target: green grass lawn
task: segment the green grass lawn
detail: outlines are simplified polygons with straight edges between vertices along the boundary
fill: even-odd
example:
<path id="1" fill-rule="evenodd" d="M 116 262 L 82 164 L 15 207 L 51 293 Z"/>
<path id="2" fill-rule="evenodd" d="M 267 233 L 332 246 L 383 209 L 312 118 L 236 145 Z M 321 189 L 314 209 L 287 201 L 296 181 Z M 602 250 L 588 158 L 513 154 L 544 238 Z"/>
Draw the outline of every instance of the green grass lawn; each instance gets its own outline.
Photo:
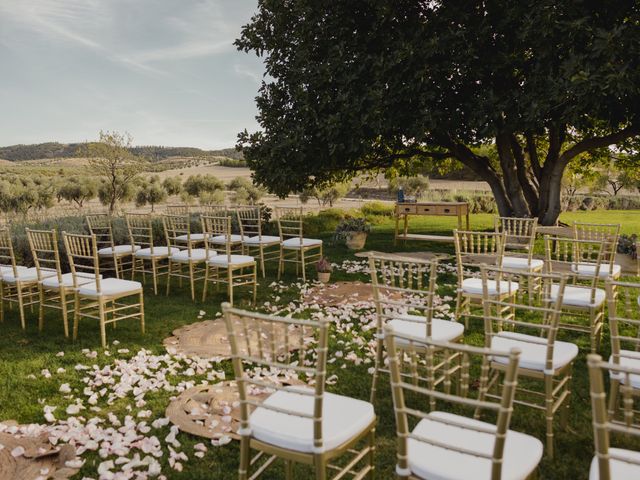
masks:
<path id="1" fill-rule="evenodd" d="M 112 364 L 115 358 L 129 358 L 143 348 L 157 355 L 166 354 L 162 342 L 175 328 L 197 321 L 200 310 L 207 312 L 204 318 L 214 318 L 225 298 L 222 293 L 214 293 L 205 303 L 191 302 L 187 288 L 174 288 L 168 298 L 163 293 L 155 297 L 147 284 L 145 294 L 147 332 L 142 336 L 136 323 L 121 323 L 116 329 L 108 328 L 108 342 L 118 339 L 120 344 L 109 348 L 111 356 L 106 356 L 100 347 L 99 330 L 96 323 L 86 322 L 80 326 L 80 339 L 75 343 L 63 338 L 61 319 L 54 313 L 48 313 L 43 333 L 37 331 L 36 313 L 29 315 L 27 333 L 22 332 L 15 309 L 8 312 L 0 330 L 0 420 L 12 419 L 22 423 L 44 423 L 43 405 L 58 406 L 56 417 L 65 418 L 64 410 L 70 401 L 59 390 L 61 384 L 68 383 L 78 398 L 82 396 L 84 372 L 73 369 L 78 364 L 102 366 Z M 572 388 L 571 411 L 568 431 L 556 430 L 556 456 L 554 460 L 544 458 L 540 466 L 540 478 L 587 478 L 593 451 L 591 420 L 585 357 L 589 342 L 585 336 L 561 333 L 560 339 L 577 342 L 582 351 L 575 364 Z M 182 472 L 172 470 L 163 458 L 163 474 L 172 479 L 230 479 L 236 476 L 238 450 L 236 442 L 220 447 L 210 447 L 203 459 L 193 457 L 193 445 L 204 440 L 185 434 L 179 434 L 180 449 L 189 456 Z M 383 375 L 376 409 L 378 420 L 376 458 L 379 478 L 393 478 L 395 462 L 395 430 L 389 387 Z M 339 379 L 329 390 L 361 399 L 368 399 L 371 378 L 367 371 L 369 366 L 337 362 L 330 365 L 328 375 L 337 374 Z M 367 242 L 367 249 L 386 251 L 413 250 L 429 250 L 453 253 L 451 244 L 409 242 L 394 248 L 392 236 L 393 224 L 388 221 L 375 226 Z M 622 223 L 624 233 L 640 232 L 640 211 L 609 211 L 605 212 L 576 212 L 563 215 L 562 220 Z M 545 423 L 542 413 L 516 407 L 512 422 L 512 429 L 528 433 L 544 440 Z M 412 218 L 412 230 L 437 234 L 451 229 L 455 219 L 436 217 Z M 138 411 L 133 396 L 128 395 L 109 406 L 99 402 L 102 412 L 81 413 L 86 417 L 105 416 L 109 410 L 121 418 Z M 153 411 L 149 423 L 155 418 L 161 417 L 174 392 L 160 391 L 147 393 L 145 409 Z M 274 289 L 270 287 L 275 274 L 273 263 L 267 277 L 260 283 L 258 305 L 275 299 Z M 331 244 L 327 235 L 326 253 L 334 263 L 355 258 L 345 247 Z M 94 453 L 87 452 L 83 456 L 87 461 L 77 478 L 88 477 L 97 478 L 96 468 L 101 459 Z M 480 322 L 472 322 L 465 336 L 467 342 L 481 345 L 483 337 Z M 474 229 L 491 228 L 492 215 L 472 215 L 471 224 Z M 439 282 L 442 294 L 451 294 L 454 277 L 447 275 Z M 367 280 L 362 275 L 335 272 L 333 279 Z M 283 479 L 283 472 L 276 467 L 263 478 Z M 151 431 L 162 441 L 169 432 L 168 426 Z M 294 297 L 294 293 L 282 292 L 279 302 L 284 304 Z M 602 354 L 608 356 L 610 339 L 604 334 Z M 224 362 L 214 368 L 231 374 L 230 362 Z M 96 350 L 98 358 L 88 359 L 82 349 Z M 296 478 L 303 478 L 308 472 L 302 468 L 297 471 Z M 332 348 L 338 348 L 336 343 L 346 338 L 333 337 Z M 186 379 L 177 376 L 170 379 L 173 385 Z M 40 374 L 44 368 L 53 374 L 47 379 Z M 189 379 L 198 383 L 205 376 L 197 375 Z M 288 283 L 296 280 L 290 273 L 284 280 Z M 249 298 L 248 294 L 239 293 L 238 299 Z M 128 349 L 130 353 L 117 353 L 117 349 Z M 65 368 L 65 373 L 55 373 L 61 368 Z M 57 352 L 65 352 L 64 356 L 57 356 Z"/>

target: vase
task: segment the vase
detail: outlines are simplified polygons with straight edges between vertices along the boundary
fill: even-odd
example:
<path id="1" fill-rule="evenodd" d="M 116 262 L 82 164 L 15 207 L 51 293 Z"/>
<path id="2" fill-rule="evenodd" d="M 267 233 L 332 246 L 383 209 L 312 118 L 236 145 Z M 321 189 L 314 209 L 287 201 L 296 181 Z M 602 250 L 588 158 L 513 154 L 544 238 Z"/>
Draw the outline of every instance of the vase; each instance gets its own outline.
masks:
<path id="1" fill-rule="evenodd" d="M 359 250 L 364 248 L 366 242 L 367 234 L 366 232 L 349 232 L 345 238 L 345 242 L 348 248 L 352 250 Z"/>
<path id="2" fill-rule="evenodd" d="M 328 283 L 330 279 L 331 272 L 318 272 L 318 280 L 323 283 Z"/>

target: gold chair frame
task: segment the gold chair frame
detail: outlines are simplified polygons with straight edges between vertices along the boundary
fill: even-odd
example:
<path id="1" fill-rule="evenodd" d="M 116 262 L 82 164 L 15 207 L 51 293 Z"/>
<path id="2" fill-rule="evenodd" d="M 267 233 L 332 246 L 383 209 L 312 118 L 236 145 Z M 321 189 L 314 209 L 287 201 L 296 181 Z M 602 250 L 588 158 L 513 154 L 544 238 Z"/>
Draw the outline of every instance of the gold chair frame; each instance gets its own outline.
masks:
<path id="1" fill-rule="evenodd" d="M 0 228 L 0 264 L 6 268 L 10 267 L 16 282 L 7 282 L 4 278 L 0 278 L 0 322 L 4 322 L 4 305 L 6 301 L 10 306 L 17 303 L 22 330 L 26 330 L 26 326 L 25 307 L 30 307 L 33 312 L 33 306 L 39 302 L 39 295 L 38 280 L 37 276 L 28 281 L 19 280 L 19 271 L 24 267 L 17 265 L 16 259 L 10 232 L 8 228 Z"/>
<path id="2" fill-rule="evenodd" d="M 263 243 L 262 222 L 261 212 L 263 211 L 261 206 L 237 206 L 236 213 L 240 229 L 240 234 L 243 239 L 243 252 L 247 255 L 259 258 L 262 276 L 265 277 L 265 263 L 268 261 L 278 261 L 280 257 L 280 239 L 271 242 Z M 258 237 L 258 243 L 246 242 L 250 237 Z"/>
<path id="3" fill-rule="evenodd" d="M 333 479 L 339 479 L 350 473 L 360 479 L 373 475 L 375 468 L 374 459 L 376 418 L 357 435 L 333 449 L 323 449 L 323 406 L 325 390 L 329 327 L 329 320 L 302 320 L 273 316 L 235 309 L 225 302 L 222 307 L 232 354 L 232 361 L 240 399 L 240 462 L 238 479 L 243 480 L 258 478 L 277 457 L 285 460 L 286 480 L 294 480 L 293 463 L 300 463 L 313 466 L 316 480 L 326 480 L 328 468 L 337 472 Z M 252 436 L 249 420 L 251 410 L 258 407 L 297 417 L 313 420 L 313 434 L 314 452 L 309 453 L 291 450 L 259 440 Z M 251 386 L 276 392 L 289 389 L 268 377 L 252 377 L 244 367 L 245 363 L 277 371 L 290 371 L 303 378 L 316 380 L 312 390 L 295 390 L 314 398 L 313 415 L 306 415 L 302 412 L 255 402 L 248 398 L 247 389 Z M 330 461 L 349 453 L 354 457 L 345 464 L 333 465 Z M 249 468 L 256 465 L 262 455 L 269 455 L 268 459 L 258 467 L 253 475 L 249 476 Z M 314 358 L 306 340 L 310 336 L 317 341 Z M 301 329 L 301 336 L 290 335 L 290 328 Z M 353 471 L 360 462 L 366 462 L 358 471 Z M 258 450 L 258 454 L 251 458 L 251 449 Z M 363 442 L 365 446 L 359 450 L 354 447 Z"/>
<path id="4" fill-rule="evenodd" d="M 604 255 L 607 247 L 603 242 L 595 240 L 583 240 L 545 235 L 544 239 L 545 245 L 545 266 L 547 274 L 556 272 L 568 275 L 571 282 L 567 287 L 578 287 L 590 290 L 589 297 L 589 304 L 585 306 L 567 305 L 562 306 L 563 313 L 587 317 L 589 325 L 565 322 L 560 321 L 559 327 L 563 329 L 590 334 L 591 352 L 594 353 L 599 349 L 604 325 L 605 299 L 600 305 L 596 304 L 598 287 L 600 280 L 600 272 Z M 584 275 L 578 274 L 575 266 L 579 264 L 584 265 L 588 264 L 593 266 L 594 274 Z"/>
<path id="5" fill-rule="evenodd" d="M 483 290 L 483 308 L 485 320 L 485 347 L 490 348 L 493 337 L 502 332 L 508 327 L 512 330 L 520 327 L 537 333 L 529 335 L 532 343 L 538 344 L 537 340 L 546 340 L 545 365 L 543 370 L 530 369 L 518 366 L 518 377 L 543 382 L 543 392 L 526 388 L 516 388 L 516 394 L 521 393 L 526 399 L 514 398 L 514 403 L 538 410 L 544 411 L 546 423 L 546 452 L 550 459 L 554 454 L 554 446 L 553 419 L 556 412 L 561 409 L 561 427 L 566 428 L 568 413 L 570 406 L 571 385 L 573 361 L 559 368 L 554 367 L 554 351 L 561 313 L 561 307 L 567 280 L 565 275 L 539 273 L 508 270 L 497 267 L 482 266 Z M 509 295 L 510 301 L 489 295 L 487 285 L 490 275 L 497 279 L 527 276 L 531 277 L 538 276 L 540 280 L 542 299 L 541 303 L 533 303 L 517 302 L 517 297 Z M 500 375 L 505 373 L 506 369 L 504 364 L 492 360 L 482 367 L 490 369 L 489 382 L 484 390 L 487 397 L 495 397 L 490 391 L 492 386 L 499 384 Z M 551 300 L 551 291 L 557 287 L 556 301 Z M 527 343 L 526 339 L 520 337 L 519 341 Z"/>
<path id="6" fill-rule="evenodd" d="M 144 299 L 142 286 L 135 290 L 127 291 L 126 293 L 108 294 L 103 293 L 101 283 L 107 280 L 100 275 L 99 262 L 97 254 L 97 243 L 95 235 L 73 234 L 62 232 L 64 243 L 73 277 L 75 295 L 74 314 L 73 339 L 77 339 L 80 320 L 84 318 L 98 320 L 100 329 L 101 344 L 104 349 L 107 345 L 106 325 L 131 318 L 139 318 L 142 333 L 145 333 Z M 86 296 L 78 292 L 82 285 L 77 281 L 80 272 L 93 275 L 96 288 L 97 295 Z M 124 303 L 119 300 L 133 296 L 137 297 L 137 301 L 130 303 Z M 119 281 L 129 282 L 127 280 L 115 279 Z"/>
<path id="7" fill-rule="evenodd" d="M 125 273 L 130 272 L 133 278 L 133 272 L 135 248 L 132 243 L 130 252 L 115 252 L 115 243 L 113 233 L 112 217 L 105 212 L 104 214 L 96 214 L 86 215 L 85 219 L 90 234 L 96 235 L 98 250 L 105 248 L 111 248 L 114 253 L 111 257 L 113 265 L 109 270 L 114 272 L 117 278 L 124 278 Z M 109 258 L 109 256 L 103 256 L 99 255 L 99 258 Z"/>
<path id="8" fill-rule="evenodd" d="M 615 461 L 636 466 L 640 472 L 640 461 L 637 456 L 625 455 L 611 449 L 611 434 L 614 433 L 627 438 L 631 437 L 640 438 L 640 424 L 636 422 L 629 423 L 626 419 L 633 417 L 634 410 L 633 398 L 626 393 L 627 389 L 623 391 L 624 398 L 623 407 L 625 411 L 623 422 L 610 417 L 607 411 L 607 401 L 603 375 L 603 371 L 609 371 L 610 377 L 625 378 L 623 384 L 631 385 L 631 376 L 640 377 L 640 369 L 627 367 L 614 363 L 604 362 L 598 354 L 590 354 L 587 359 L 590 383 L 590 393 L 592 409 L 594 440 L 598 469 L 598 480 L 612 480 L 610 462 Z"/>
<path id="9" fill-rule="evenodd" d="M 457 284 L 455 317 L 458 322 L 461 317 L 465 317 L 465 328 L 469 328 L 469 318 L 482 318 L 481 316 L 472 314 L 471 307 L 474 303 L 481 306 L 483 297 L 482 293 L 469 293 L 463 291 L 463 283 L 466 278 L 474 278 L 465 276 L 465 268 L 471 268 L 478 271 L 481 263 L 490 263 L 501 267 L 504 255 L 506 242 L 506 232 L 493 232 L 463 231 L 454 229 L 454 243 L 456 255 Z M 483 260 L 486 258 L 486 262 L 479 262 L 473 257 L 478 257 Z M 504 295 L 515 295 L 515 292 L 505 292 Z"/>
<path id="10" fill-rule="evenodd" d="M 234 294 L 234 288 L 245 286 L 253 286 L 253 306 L 257 302 L 257 264 L 255 260 L 237 263 L 233 261 L 231 234 L 231 216 L 215 216 L 201 215 L 202 229 L 205 234 L 205 247 L 208 253 L 211 249 L 209 239 L 216 236 L 225 236 L 227 241 L 223 247 L 225 251 L 214 256 L 206 255 L 209 259 L 206 263 L 202 302 L 206 300 L 208 283 L 213 283 L 217 286 L 226 283 L 229 301 L 233 306 Z M 210 261 L 214 258 L 219 258 L 224 255 L 227 260 L 226 265 L 215 265 Z"/>
<path id="11" fill-rule="evenodd" d="M 168 258 L 168 273 L 166 287 L 166 296 L 170 291 L 171 277 L 177 277 L 182 287 L 182 279 L 188 279 L 190 283 L 190 288 L 192 301 L 195 301 L 195 283 L 205 279 L 205 265 L 208 258 L 209 250 L 204 247 L 200 250 L 205 250 L 205 256 L 202 258 L 197 258 L 193 256 L 194 246 L 204 242 L 200 240 L 192 240 L 191 235 L 191 223 L 189 215 L 181 215 L 163 214 L 162 219 L 167 245 L 170 249 L 173 247 L 179 250 L 188 252 L 188 259 L 185 261 L 175 261 L 172 254 Z M 188 269 L 188 273 L 183 273 L 183 267 L 186 265 Z"/>
<path id="12" fill-rule="evenodd" d="M 436 295 L 438 259 L 425 260 L 407 259 L 401 259 L 396 256 L 375 253 L 368 256 L 374 303 L 376 307 L 376 353 L 370 398 L 370 402 L 374 403 L 378 378 L 380 373 L 389 373 L 388 369 L 383 368 L 384 362 L 384 333 L 387 322 L 400 317 L 408 322 L 413 320 L 402 316 L 402 311 L 407 309 L 407 313 L 418 312 L 418 315 L 424 318 L 424 323 L 415 319 L 415 323 L 423 323 L 426 337 L 432 337 L 432 326 L 435 308 L 434 301 Z M 441 361 L 433 366 L 435 370 L 444 372 L 439 381 L 449 382 L 461 367 L 456 363 L 457 355 L 448 357 L 444 356 Z M 457 342 L 462 341 L 463 333 L 450 341 Z"/>
<path id="13" fill-rule="evenodd" d="M 133 279 L 138 271 L 143 274 L 143 282 L 146 283 L 146 275 L 151 273 L 153 286 L 154 294 L 158 294 L 158 279 L 162 276 L 169 277 L 169 270 L 168 259 L 170 256 L 171 247 L 162 247 L 154 245 L 153 223 L 153 216 L 148 213 L 125 213 L 125 217 L 130 239 L 132 245 L 139 245 L 142 249 L 150 249 L 151 255 L 147 257 L 143 257 L 139 256 L 139 250 L 134 254 L 133 261 L 133 270 L 132 277 Z M 167 254 L 158 255 L 154 255 L 154 248 L 167 248 Z M 152 267 L 147 269 L 147 263 Z"/>
<path id="14" fill-rule="evenodd" d="M 463 454 L 482 458 L 491 461 L 491 480 L 500 480 L 507 434 L 511 418 L 513 401 L 517 384 L 519 356 L 520 352 L 516 349 L 507 352 L 455 343 L 441 342 L 428 338 L 419 338 L 394 332 L 389 325 L 385 329 L 385 343 L 388 354 L 397 436 L 397 455 L 396 474 L 398 479 L 422 480 L 412 472 L 409 465 L 408 446 L 409 439 Z M 410 428 L 410 419 L 417 421 L 428 419 L 441 424 L 450 425 L 464 430 L 495 435 L 494 447 L 491 456 L 479 450 L 460 449 L 453 445 L 442 443 L 412 432 Z M 437 401 L 460 405 L 478 412 L 483 410 L 495 412 L 497 416 L 495 431 L 488 431 L 480 426 L 464 424 L 429 415 L 420 406 L 429 404 L 429 412 L 434 412 Z M 483 389 L 487 385 L 488 369 L 484 368 L 480 369 L 480 389 L 473 388 L 471 375 L 472 359 L 479 358 L 483 366 L 496 356 L 507 359 L 504 385 L 496 403 L 485 398 Z M 432 357 L 435 351 L 448 351 L 462 360 L 457 393 L 451 393 L 451 385 L 439 381 L 432 366 L 438 361 Z M 411 375 L 406 381 L 402 373 L 401 363 L 411 363 Z M 425 366 L 423 376 L 415 366 L 420 364 Z M 401 350 L 396 346 L 399 338 L 405 346 Z M 478 393 L 477 399 L 470 396 L 476 389 Z M 535 478 L 535 470 L 528 478 Z M 413 399 L 410 406 L 408 399 Z M 419 406 L 413 407 L 414 402 Z"/>
<path id="15" fill-rule="evenodd" d="M 292 263 L 296 265 L 296 275 L 299 275 L 300 266 L 302 269 L 302 273 L 303 281 L 306 282 L 306 268 L 309 263 L 316 261 L 323 257 L 323 243 L 306 246 L 304 246 L 303 222 L 304 218 L 303 208 L 289 207 L 276 207 L 275 211 L 276 215 L 280 239 L 280 251 L 278 273 L 278 280 L 284 272 L 285 264 Z M 298 237 L 300 244 L 293 247 L 284 245 L 284 242 Z M 318 250 L 315 254 L 313 250 Z"/>
<path id="16" fill-rule="evenodd" d="M 615 280 L 620 278 L 621 272 L 614 272 L 615 260 L 616 260 L 618 240 L 620 235 L 621 224 L 604 224 L 592 223 L 574 222 L 573 225 L 574 238 L 578 240 L 584 240 L 602 242 L 605 247 L 602 256 L 601 272 L 605 271 L 607 275 Z"/>

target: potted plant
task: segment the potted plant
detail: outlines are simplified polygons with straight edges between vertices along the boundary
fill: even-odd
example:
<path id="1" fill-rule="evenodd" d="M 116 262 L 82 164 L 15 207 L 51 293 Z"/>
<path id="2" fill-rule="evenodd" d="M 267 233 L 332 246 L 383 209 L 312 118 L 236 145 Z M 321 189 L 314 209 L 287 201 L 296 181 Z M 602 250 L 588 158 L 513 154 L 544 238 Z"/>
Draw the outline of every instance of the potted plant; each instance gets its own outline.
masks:
<path id="1" fill-rule="evenodd" d="M 329 283 L 331 273 L 333 268 L 330 262 L 326 257 L 322 257 L 316 264 L 316 268 L 318 275 L 318 280 L 323 283 Z"/>
<path id="2" fill-rule="evenodd" d="M 364 218 L 360 217 L 355 218 L 350 217 L 344 219 L 336 228 L 335 235 L 336 239 L 343 240 L 349 249 L 354 250 L 358 250 L 364 248 L 367 236 L 370 231 L 370 225 Z"/>

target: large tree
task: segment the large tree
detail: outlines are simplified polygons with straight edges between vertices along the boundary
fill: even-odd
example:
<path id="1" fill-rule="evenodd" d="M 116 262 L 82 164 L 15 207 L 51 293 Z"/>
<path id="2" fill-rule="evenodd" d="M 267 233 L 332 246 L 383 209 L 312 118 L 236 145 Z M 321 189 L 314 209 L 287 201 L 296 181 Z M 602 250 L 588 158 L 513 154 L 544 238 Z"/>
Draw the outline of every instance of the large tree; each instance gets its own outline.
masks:
<path id="1" fill-rule="evenodd" d="M 265 57 L 266 74 L 257 97 L 259 132 L 241 132 L 238 143 L 257 181 L 280 195 L 341 180 L 366 169 L 382 169 L 418 161 L 438 163 L 455 159 L 471 169 L 491 186 L 501 215 L 538 216 L 542 224 L 554 224 L 561 210 L 561 180 L 568 163 L 589 151 L 615 145 L 624 150 L 626 142 L 640 134 L 640 5 L 634 1 L 611 0 L 606 2 L 563 0 L 531 1 L 394 0 L 260 0 L 258 10 L 235 43 L 239 49 Z M 497 160 L 482 154 L 478 146 L 492 144 L 498 152 Z"/>

